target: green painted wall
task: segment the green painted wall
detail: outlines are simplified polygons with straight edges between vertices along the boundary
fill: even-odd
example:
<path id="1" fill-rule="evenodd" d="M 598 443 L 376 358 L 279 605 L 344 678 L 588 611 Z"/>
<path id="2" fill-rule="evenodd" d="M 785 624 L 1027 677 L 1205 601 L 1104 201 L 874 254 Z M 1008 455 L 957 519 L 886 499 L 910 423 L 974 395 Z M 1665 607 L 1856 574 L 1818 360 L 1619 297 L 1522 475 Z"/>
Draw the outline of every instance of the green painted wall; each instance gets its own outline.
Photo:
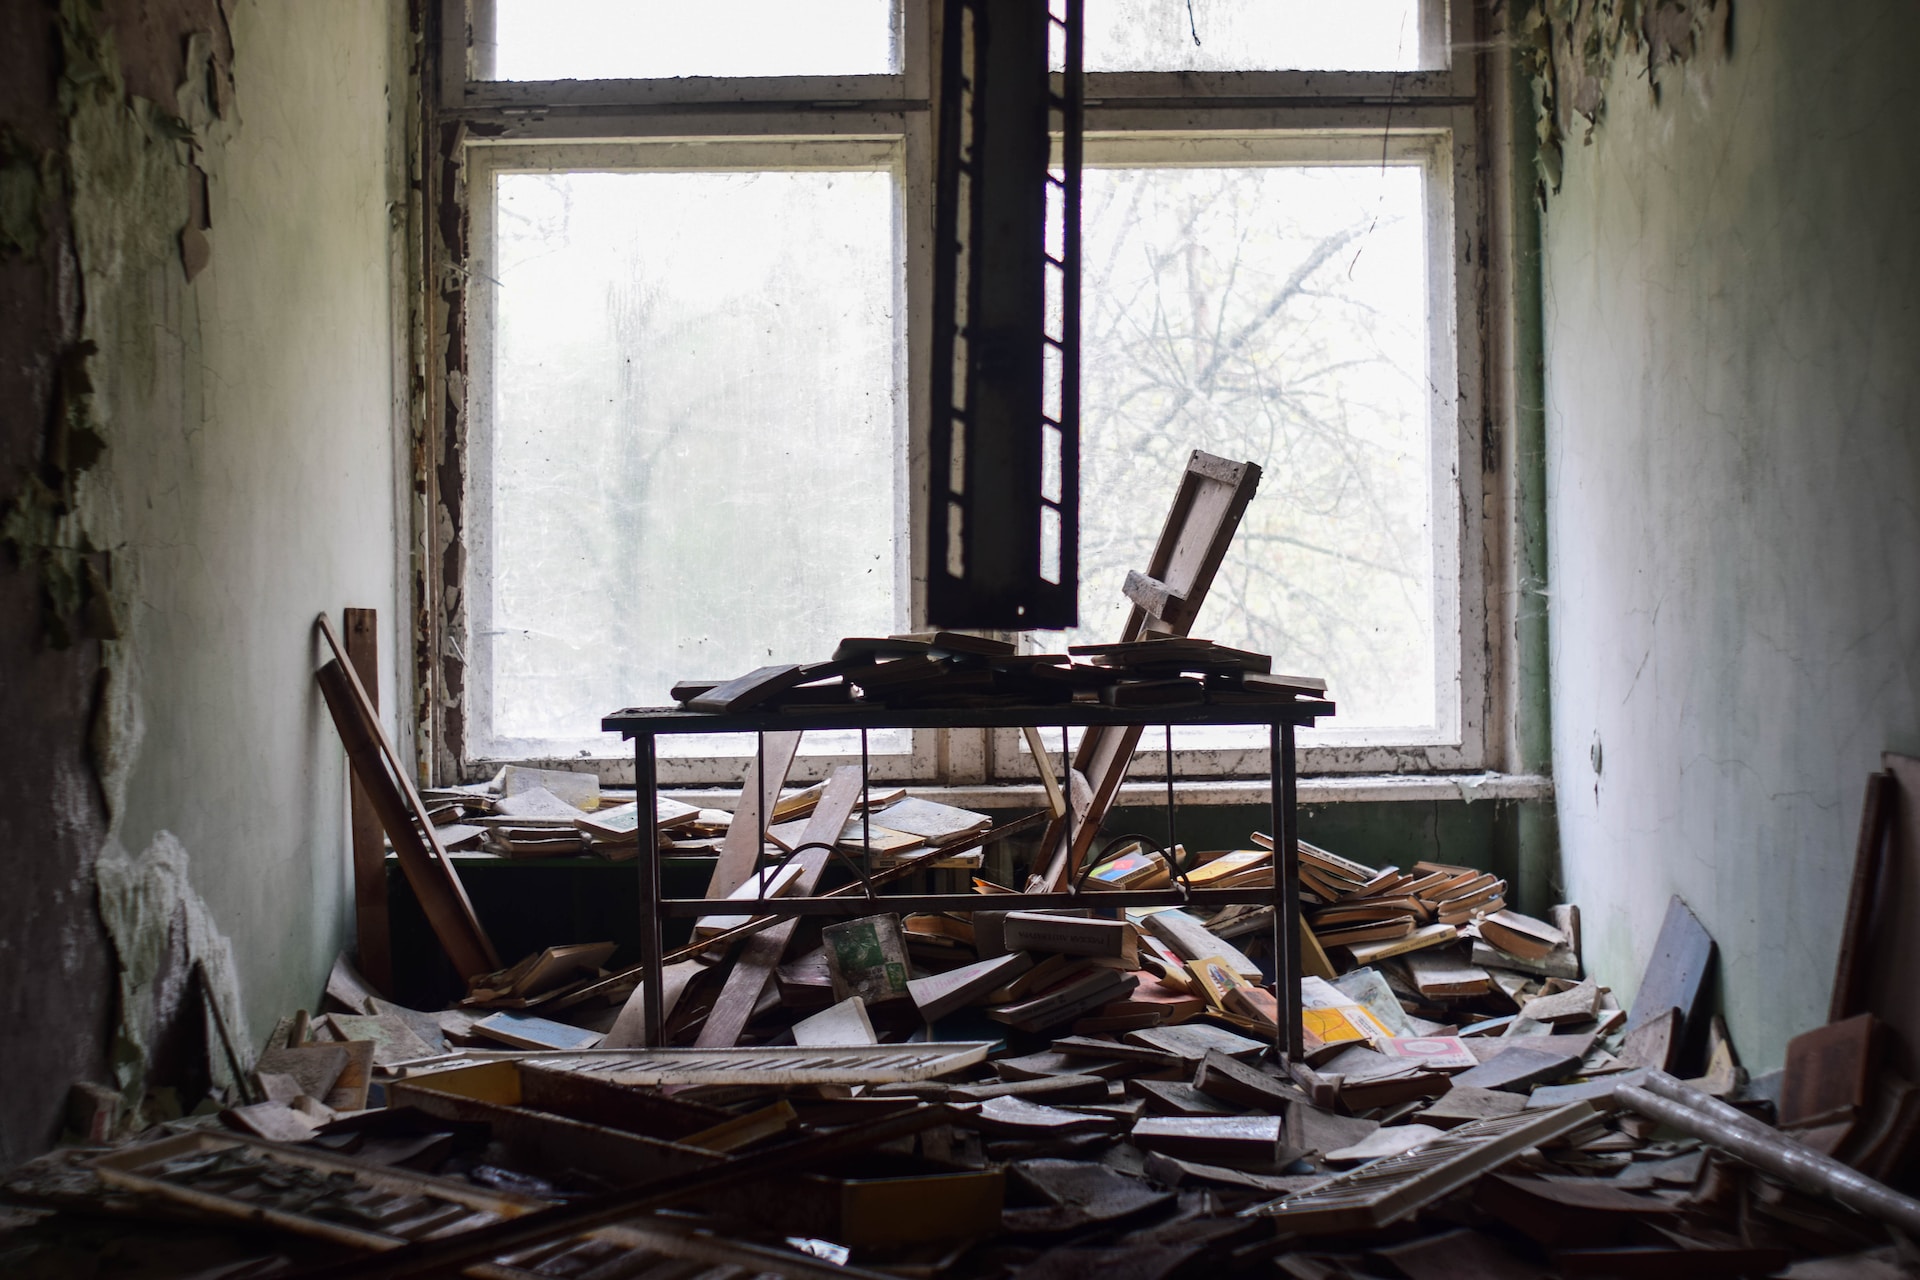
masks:
<path id="1" fill-rule="evenodd" d="M 1738 4 L 1730 50 L 1662 70 L 1651 93 L 1644 54 L 1622 55 L 1604 81 L 1605 109 L 1587 144 L 1582 123 L 1566 141 L 1564 188 L 1548 202 L 1544 233 L 1554 775 L 1567 880 L 1584 913 L 1588 958 L 1630 998 L 1672 893 L 1683 896 L 1720 944 L 1729 1029 L 1751 1068 L 1779 1065 L 1789 1036 L 1825 1020 L 1865 778 L 1883 750 L 1920 746 L 1920 503 L 1920 167 L 1912 163 L 1920 109 L 1911 85 L 1920 9 L 1908 3 L 1838 0 L 1828 4 Z"/>

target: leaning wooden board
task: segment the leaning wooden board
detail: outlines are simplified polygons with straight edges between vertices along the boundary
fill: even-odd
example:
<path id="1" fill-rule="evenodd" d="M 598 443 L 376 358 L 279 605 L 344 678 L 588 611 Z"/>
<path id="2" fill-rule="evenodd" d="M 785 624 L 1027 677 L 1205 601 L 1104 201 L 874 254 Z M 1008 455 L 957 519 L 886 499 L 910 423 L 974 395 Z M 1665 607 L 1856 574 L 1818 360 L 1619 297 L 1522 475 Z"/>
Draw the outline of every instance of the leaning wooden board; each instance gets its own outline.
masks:
<path id="1" fill-rule="evenodd" d="M 415 1241 L 439 1239 L 547 1208 L 548 1201 L 480 1189 L 464 1183 L 362 1163 L 303 1148 L 197 1131 L 125 1149 L 95 1160 L 92 1165 L 103 1182 L 247 1221 L 268 1223 L 302 1234 L 362 1248 L 387 1250 Z"/>
<path id="2" fill-rule="evenodd" d="M 1187 636 L 1257 488 L 1262 470 L 1252 462 L 1235 463 L 1195 449 L 1190 458 L 1145 574 L 1134 576 L 1142 590 L 1128 593 L 1133 603 L 1120 640 L 1130 642 L 1161 635 Z M 1088 728 L 1074 757 L 1072 772 L 1085 779 L 1092 793 L 1089 811 L 1073 821 L 1070 846 L 1066 816 L 1055 816 L 1040 846 L 1051 854 L 1028 886 L 1030 890 L 1060 890 L 1078 869 L 1118 793 L 1143 730 L 1137 726 Z M 1156 604 L 1153 613 L 1142 604 L 1143 599 Z"/>

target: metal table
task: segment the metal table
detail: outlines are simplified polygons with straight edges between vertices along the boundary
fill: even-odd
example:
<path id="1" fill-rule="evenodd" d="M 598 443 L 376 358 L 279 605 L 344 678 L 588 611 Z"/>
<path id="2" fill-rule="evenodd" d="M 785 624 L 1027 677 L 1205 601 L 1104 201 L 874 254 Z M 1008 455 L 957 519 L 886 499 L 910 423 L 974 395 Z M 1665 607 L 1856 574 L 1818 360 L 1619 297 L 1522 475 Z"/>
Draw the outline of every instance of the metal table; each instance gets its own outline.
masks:
<path id="1" fill-rule="evenodd" d="M 715 715 L 674 708 L 627 708 L 604 717 L 602 727 L 634 741 L 637 803 L 642 816 L 653 812 L 657 798 L 656 740 L 665 734 L 754 733 L 763 749 L 765 732 L 831 730 L 861 732 L 863 784 L 867 781 L 866 733 L 875 729 L 1060 728 L 1064 745 L 1067 729 L 1100 726 L 1165 726 L 1169 747 L 1174 726 L 1266 726 L 1269 732 L 1270 801 L 1275 842 L 1274 883 L 1270 889 L 1193 889 L 1178 879 L 1167 889 L 1086 891 L 1076 883 L 1063 892 L 982 895 L 974 893 L 894 894 L 874 893 L 771 899 L 666 899 L 662 898 L 657 828 L 651 820 L 638 823 L 645 1044 L 662 1044 L 662 918 L 716 914 L 787 918 L 810 915 L 861 916 L 885 911 L 914 912 L 1252 904 L 1273 906 L 1272 943 L 1280 1019 L 1273 1047 L 1283 1062 L 1299 1061 L 1302 1052 L 1298 978 L 1299 928 L 1295 731 L 1334 711 L 1331 701 L 1301 697 L 1290 703 L 1124 708 L 1085 703 L 990 707 L 904 709 L 855 705 Z M 1166 774 L 1168 819 L 1171 827 L 1174 798 L 1171 749 Z"/>

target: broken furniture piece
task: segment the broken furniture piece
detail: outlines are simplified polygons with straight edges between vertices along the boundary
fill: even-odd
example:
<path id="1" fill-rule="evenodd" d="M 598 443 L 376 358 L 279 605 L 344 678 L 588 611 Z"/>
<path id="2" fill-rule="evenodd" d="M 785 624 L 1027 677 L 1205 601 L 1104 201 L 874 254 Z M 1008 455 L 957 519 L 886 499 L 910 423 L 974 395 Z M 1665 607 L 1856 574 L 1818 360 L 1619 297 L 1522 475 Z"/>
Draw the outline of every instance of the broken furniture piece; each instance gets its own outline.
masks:
<path id="1" fill-rule="evenodd" d="M 443 949 L 462 978 L 469 979 L 501 969 L 501 961 L 476 915 L 439 834 L 404 763 L 387 736 L 376 709 L 327 616 L 322 613 L 316 622 L 334 656 L 315 675 L 345 748 L 355 779 L 361 784 Z"/>

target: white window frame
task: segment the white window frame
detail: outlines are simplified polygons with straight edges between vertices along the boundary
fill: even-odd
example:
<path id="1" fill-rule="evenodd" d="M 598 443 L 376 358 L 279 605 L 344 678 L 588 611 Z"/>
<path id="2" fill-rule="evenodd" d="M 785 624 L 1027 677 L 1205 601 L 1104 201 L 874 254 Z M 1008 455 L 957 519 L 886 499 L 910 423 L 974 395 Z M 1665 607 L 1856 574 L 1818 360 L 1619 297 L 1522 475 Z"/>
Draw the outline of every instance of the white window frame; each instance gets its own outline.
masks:
<path id="1" fill-rule="evenodd" d="M 1495 567 L 1504 551 L 1505 495 L 1482 465 L 1486 419 L 1487 209 L 1477 59 L 1468 54 L 1431 70 L 1394 72 L 1098 73 L 1087 76 L 1088 164 L 1127 158 L 1145 164 L 1254 163 L 1373 163 L 1417 157 L 1451 192 L 1451 207 L 1429 216 L 1429 262 L 1449 277 L 1453 305 L 1429 327 L 1454 369 L 1451 384 L 1436 389 L 1453 419 L 1453 449 L 1436 449 L 1435 494 L 1455 506 L 1455 537 L 1442 549 L 1456 561 L 1458 591 L 1442 593 L 1436 628 L 1450 611 L 1459 639 L 1459 725 L 1444 741 L 1342 742 L 1335 717 L 1330 741 L 1302 747 L 1300 764 L 1306 773 L 1439 773 L 1495 768 L 1506 731 L 1496 716 L 1498 676 L 1505 661 Z M 509 82 L 469 78 L 487 54 L 469 47 L 466 32 L 491 30 L 490 0 L 439 0 L 439 54 L 428 118 L 466 126 L 444 161 L 448 186 L 464 185 L 470 247 L 488 230 L 493 173 L 534 168 L 621 169 L 674 149 L 699 148 L 712 168 L 764 158 L 783 140 L 824 147 L 882 142 L 898 147 L 903 165 L 909 528 L 917 533 L 927 494 L 925 393 L 930 333 L 933 123 L 927 97 L 937 42 L 939 0 L 899 0 L 899 71 L 871 76 Z M 911 753 L 871 757 L 875 778 L 971 787 L 1030 780 L 1033 766 L 1016 734 L 956 730 L 916 733 Z M 429 368 L 463 412 L 456 447 L 465 452 L 467 513 L 478 511 L 486 410 L 479 392 L 490 357 L 482 289 L 465 291 L 466 381 Z M 423 731 L 436 772 L 472 776 L 508 762 L 594 767 L 608 783 L 631 782 L 632 756 L 613 743 L 606 757 L 508 760 L 447 750 L 437 715 L 464 700 L 428 693 Z M 470 667 L 479 655 L 466 641 L 464 607 L 422 572 L 423 680 L 433 683 L 434 654 L 456 650 Z M 1266 750 L 1175 750 L 1174 774 L 1184 779 L 1265 777 Z M 663 786 L 736 785 L 748 755 L 659 761 Z M 420 533 L 429 566 L 455 541 L 470 564 L 478 547 L 473 526 L 448 533 L 429 510 Z M 1421 60 L 1446 61 L 1447 0 L 1425 0 Z M 910 578 L 910 618 L 925 618 L 925 548 L 915 547 Z M 802 755 L 792 776 L 816 779 L 848 756 Z M 1149 735 L 1134 769 L 1150 777 L 1163 775 L 1167 763 Z M 1459 4 L 1455 49 L 1470 49 L 1479 14 Z M 462 684 L 467 703 L 485 691 L 471 669 Z M 443 343 L 449 326 L 443 316 L 432 326 Z M 446 264 L 457 275 L 473 264 Z"/>

